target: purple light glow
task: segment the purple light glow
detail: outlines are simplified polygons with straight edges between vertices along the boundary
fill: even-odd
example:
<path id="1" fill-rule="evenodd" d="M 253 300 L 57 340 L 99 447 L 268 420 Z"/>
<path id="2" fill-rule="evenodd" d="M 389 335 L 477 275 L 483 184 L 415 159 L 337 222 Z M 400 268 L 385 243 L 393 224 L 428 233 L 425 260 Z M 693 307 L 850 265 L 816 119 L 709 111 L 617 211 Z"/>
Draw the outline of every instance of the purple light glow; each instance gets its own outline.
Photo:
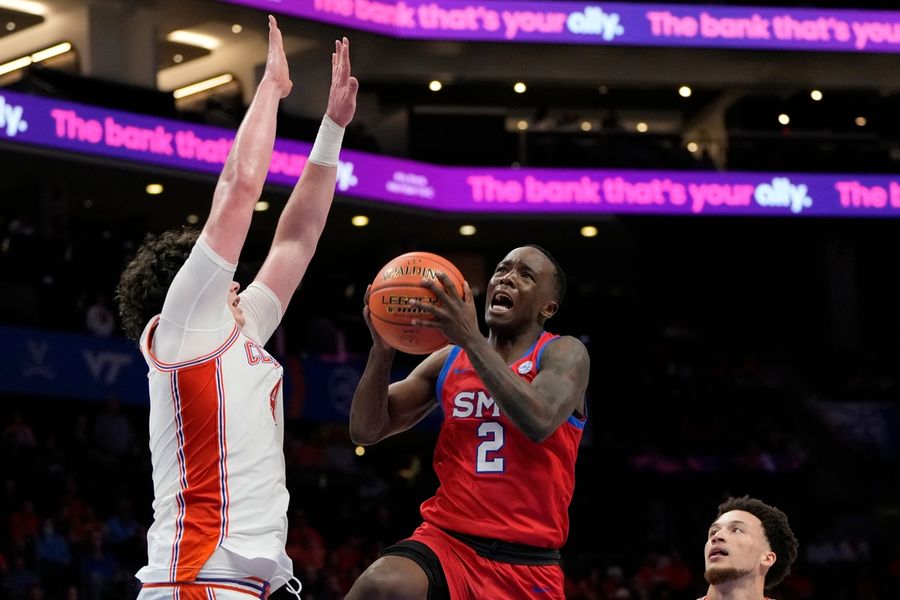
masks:
<path id="1" fill-rule="evenodd" d="M 466 213 L 718 215 L 759 216 L 900 216 L 900 176 L 818 175 L 791 173 L 695 172 L 618 170 L 444 167 L 353 151 L 343 151 L 338 168 L 337 193 L 377 203 L 399 205 L 434 211 Z M 0 97 L 0 143 L 36 146 L 214 175 L 219 174 L 233 140 L 235 131 L 128 113 L 4 91 Z M 311 147 L 310 143 L 277 139 L 268 181 L 292 187 L 301 173 Z"/>
<path id="2" fill-rule="evenodd" d="M 900 52 L 900 12 L 818 9 L 767 8 L 695 5 L 507 1 L 420 0 L 221 0 L 266 11 L 407 39 L 461 40 L 502 42 L 656 46 L 888 53 Z"/>

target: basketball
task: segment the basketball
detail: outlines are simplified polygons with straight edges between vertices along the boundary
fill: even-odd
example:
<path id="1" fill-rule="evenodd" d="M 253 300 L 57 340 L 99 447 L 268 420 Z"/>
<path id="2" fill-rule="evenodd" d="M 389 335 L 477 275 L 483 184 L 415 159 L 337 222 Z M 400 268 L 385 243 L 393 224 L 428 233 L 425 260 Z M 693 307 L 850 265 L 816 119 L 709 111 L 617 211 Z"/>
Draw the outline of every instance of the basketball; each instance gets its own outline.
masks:
<path id="1" fill-rule="evenodd" d="M 444 272 L 454 285 L 459 296 L 463 296 L 464 280 L 458 269 L 448 259 L 426 252 L 410 252 L 392 259 L 380 270 L 373 281 L 368 304 L 374 328 L 384 341 L 396 349 L 411 354 L 428 354 L 444 346 L 448 342 L 442 332 L 436 329 L 411 325 L 412 319 L 431 320 L 430 315 L 409 304 L 410 300 L 437 303 L 436 295 L 419 284 L 423 278 L 437 280 L 437 272 Z"/>

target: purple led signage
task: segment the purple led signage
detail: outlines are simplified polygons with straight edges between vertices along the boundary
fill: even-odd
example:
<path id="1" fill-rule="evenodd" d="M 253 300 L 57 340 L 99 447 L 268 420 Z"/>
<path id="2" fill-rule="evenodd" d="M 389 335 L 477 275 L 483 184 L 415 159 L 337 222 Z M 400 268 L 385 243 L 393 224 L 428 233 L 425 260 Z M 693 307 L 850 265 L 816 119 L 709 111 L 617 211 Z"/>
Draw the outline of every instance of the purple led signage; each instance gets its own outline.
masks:
<path id="1" fill-rule="evenodd" d="M 408 39 L 422 39 L 589 44 L 856 52 L 900 52 L 900 12 L 686 5 L 565 2 L 426 0 L 222 0 L 267 11 Z"/>
<path id="2" fill-rule="evenodd" d="M 470 213 L 726 215 L 779 216 L 900 216 L 900 176 L 814 175 L 791 173 L 740 173 L 567 169 L 519 169 L 444 167 L 353 151 L 343 151 L 338 168 L 337 193 L 372 201 L 436 211 Z M 221 171 L 235 131 L 134 114 L 4 91 L 0 95 L 0 143 L 37 146 L 216 175 Z M 311 147 L 309 143 L 277 139 L 268 181 L 292 187 L 299 176 Z"/>

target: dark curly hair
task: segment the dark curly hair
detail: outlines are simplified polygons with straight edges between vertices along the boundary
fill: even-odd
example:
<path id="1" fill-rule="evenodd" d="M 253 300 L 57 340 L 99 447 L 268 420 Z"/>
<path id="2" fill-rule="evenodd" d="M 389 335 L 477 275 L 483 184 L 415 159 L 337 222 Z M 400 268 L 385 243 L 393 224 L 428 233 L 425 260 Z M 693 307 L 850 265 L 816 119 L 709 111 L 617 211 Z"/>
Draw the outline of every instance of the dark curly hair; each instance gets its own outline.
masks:
<path id="1" fill-rule="evenodd" d="M 782 581 L 790 572 L 791 567 L 798 554 L 798 542 L 789 525 L 787 515 L 777 508 L 769 505 L 758 499 L 747 496 L 737 498 L 731 497 L 719 505 L 717 518 L 730 511 L 737 510 L 745 511 L 759 518 L 762 523 L 765 535 L 776 557 L 776 561 L 767 571 L 765 583 L 765 588 L 773 587 Z"/>
<path id="2" fill-rule="evenodd" d="M 115 295 L 123 330 L 127 337 L 137 342 L 150 319 L 160 313 L 168 290 L 174 278 L 186 260 L 200 234 L 198 230 L 191 228 L 180 228 L 167 231 L 159 235 L 148 234 L 131 261 L 122 273 Z"/>

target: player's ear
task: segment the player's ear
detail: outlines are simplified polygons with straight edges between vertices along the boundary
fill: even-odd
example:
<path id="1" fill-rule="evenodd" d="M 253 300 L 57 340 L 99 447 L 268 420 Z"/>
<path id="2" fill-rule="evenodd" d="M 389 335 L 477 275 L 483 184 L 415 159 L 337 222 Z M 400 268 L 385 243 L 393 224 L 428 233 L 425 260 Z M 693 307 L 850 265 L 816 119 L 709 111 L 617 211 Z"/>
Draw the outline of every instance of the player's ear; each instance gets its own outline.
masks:
<path id="1" fill-rule="evenodd" d="M 545 304 L 541 309 L 540 313 L 545 321 L 549 319 L 557 313 L 558 309 L 558 303 L 554 300 Z"/>
<path id="2" fill-rule="evenodd" d="M 775 553 L 770 550 L 762 555 L 761 560 L 761 564 L 766 567 L 770 568 L 776 563 L 777 557 Z"/>

